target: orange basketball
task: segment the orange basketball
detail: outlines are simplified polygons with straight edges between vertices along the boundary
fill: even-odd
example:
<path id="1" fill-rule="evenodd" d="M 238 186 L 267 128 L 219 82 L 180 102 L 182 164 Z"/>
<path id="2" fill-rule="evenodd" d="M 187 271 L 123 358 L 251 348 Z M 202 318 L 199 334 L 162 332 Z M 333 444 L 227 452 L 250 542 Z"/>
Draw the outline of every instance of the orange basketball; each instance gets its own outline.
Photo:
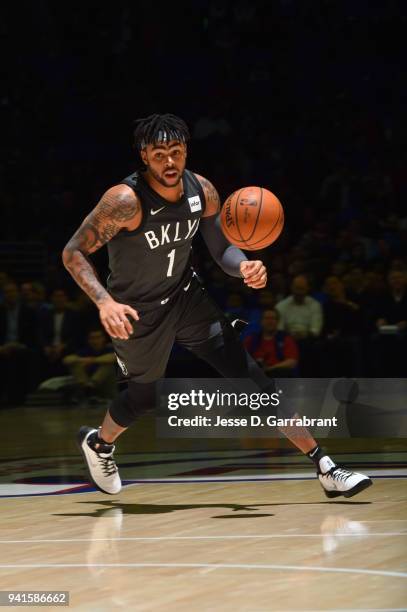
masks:
<path id="1" fill-rule="evenodd" d="M 262 187 L 252 186 L 238 189 L 228 197 L 222 208 L 220 216 L 222 230 L 228 241 L 244 250 L 260 250 L 272 244 L 278 238 L 282 231 L 284 223 L 284 213 L 281 203 L 275 195 Z"/>

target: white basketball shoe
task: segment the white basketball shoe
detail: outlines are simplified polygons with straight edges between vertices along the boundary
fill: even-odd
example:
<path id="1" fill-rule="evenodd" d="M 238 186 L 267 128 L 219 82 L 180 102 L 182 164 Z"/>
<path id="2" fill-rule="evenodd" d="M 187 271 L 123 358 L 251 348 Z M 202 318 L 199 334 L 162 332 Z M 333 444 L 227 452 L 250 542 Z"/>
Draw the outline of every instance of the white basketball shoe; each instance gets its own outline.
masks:
<path id="1" fill-rule="evenodd" d="M 122 485 L 117 466 L 113 458 L 113 453 L 116 447 L 112 444 L 106 444 L 99 440 L 98 435 L 98 430 L 93 428 L 84 426 L 80 428 L 78 435 L 78 442 L 86 463 L 90 479 L 97 488 L 104 493 L 113 495 L 119 493 Z"/>
<path id="2" fill-rule="evenodd" d="M 347 498 L 351 497 L 355 495 L 373 484 L 370 478 L 366 475 L 348 470 L 333 463 L 329 457 L 325 456 L 320 461 L 320 468 L 323 470 L 318 472 L 318 477 L 325 494 L 329 498 L 334 498 L 339 496 L 343 496 Z"/>

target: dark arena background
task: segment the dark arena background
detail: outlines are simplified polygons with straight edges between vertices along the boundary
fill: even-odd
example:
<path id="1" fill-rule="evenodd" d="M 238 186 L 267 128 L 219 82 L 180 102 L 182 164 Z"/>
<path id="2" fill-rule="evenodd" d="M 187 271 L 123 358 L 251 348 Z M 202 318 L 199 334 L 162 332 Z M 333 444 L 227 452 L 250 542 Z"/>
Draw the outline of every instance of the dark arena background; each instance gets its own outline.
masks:
<path id="1" fill-rule="evenodd" d="M 402 52 L 407 22 L 405 2 L 390 0 L 304 0 L 234 1 L 75 3 L 37 1 L 3 5 L 0 29 L 2 35 L 0 281 L 0 498 L 0 605 L 11 606 L 10 592 L 69 592 L 69 605 L 73 610 L 202 611 L 399 611 L 407 609 L 406 415 L 407 333 L 407 237 L 406 78 Z M 240 335 L 247 349 L 270 377 L 298 380 L 315 379 L 342 392 L 332 392 L 342 420 L 342 435 L 326 435 L 320 442 L 337 462 L 371 477 L 375 485 L 354 499 L 325 499 L 311 461 L 283 438 L 247 436 L 165 438 L 156 433 L 156 413 L 151 405 L 117 444 L 115 456 L 125 487 L 111 498 L 91 486 L 75 441 L 79 425 L 99 426 L 111 399 L 118 393 L 115 359 L 94 305 L 74 282 L 62 263 L 63 247 L 106 190 L 137 169 L 138 156 L 132 145 L 133 120 L 154 113 L 172 113 L 183 118 L 190 128 L 187 168 L 211 180 L 223 201 L 241 186 L 259 185 L 275 193 L 284 207 L 285 225 L 281 237 L 269 247 L 246 255 L 263 261 L 269 271 L 266 289 L 252 290 L 219 269 L 198 233 L 194 241 L 194 265 L 208 290 L 228 317 L 247 322 Z M 209 379 L 219 374 L 183 349 L 175 345 L 166 371 L 169 378 Z M 107 250 L 103 248 L 91 258 L 104 285 L 108 274 Z M 368 380 L 375 390 L 368 402 L 362 392 Z"/>

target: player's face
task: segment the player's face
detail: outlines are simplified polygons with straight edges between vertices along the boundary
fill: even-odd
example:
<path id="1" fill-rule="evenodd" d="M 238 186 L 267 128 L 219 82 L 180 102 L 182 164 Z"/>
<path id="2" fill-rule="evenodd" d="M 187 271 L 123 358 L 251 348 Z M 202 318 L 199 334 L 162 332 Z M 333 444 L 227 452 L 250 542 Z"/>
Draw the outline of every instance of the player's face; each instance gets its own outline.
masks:
<path id="1" fill-rule="evenodd" d="M 142 159 L 151 175 L 162 185 L 166 187 L 175 187 L 180 182 L 186 163 L 186 144 L 174 140 L 167 144 L 163 143 L 149 144 L 141 152 Z"/>

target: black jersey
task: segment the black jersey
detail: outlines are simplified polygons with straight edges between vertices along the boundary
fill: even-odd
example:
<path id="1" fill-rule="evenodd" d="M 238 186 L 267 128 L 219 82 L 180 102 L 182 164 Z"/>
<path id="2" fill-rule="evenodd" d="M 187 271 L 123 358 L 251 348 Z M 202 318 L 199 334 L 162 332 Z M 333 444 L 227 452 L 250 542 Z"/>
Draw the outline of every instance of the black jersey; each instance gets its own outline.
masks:
<path id="1" fill-rule="evenodd" d="M 201 185 L 193 173 L 185 169 L 182 177 L 184 193 L 178 202 L 169 202 L 151 188 L 145 180 L 142 172 L 136 172 L 120 182 L 131 187 L 140 199 L 142 210 L 142 223 L 135 231 L 120 230 L 108 243 L 109 263 L 110 272 L 107 283 L 109 293 L 118 301 L 143 309 L 157 304 L 164 303 L 184 285 L 188 283 L 192 274 L 190 259 L 192 238 L 198 230 L 200 219 L 205 209 L 205 198 Z"/>

